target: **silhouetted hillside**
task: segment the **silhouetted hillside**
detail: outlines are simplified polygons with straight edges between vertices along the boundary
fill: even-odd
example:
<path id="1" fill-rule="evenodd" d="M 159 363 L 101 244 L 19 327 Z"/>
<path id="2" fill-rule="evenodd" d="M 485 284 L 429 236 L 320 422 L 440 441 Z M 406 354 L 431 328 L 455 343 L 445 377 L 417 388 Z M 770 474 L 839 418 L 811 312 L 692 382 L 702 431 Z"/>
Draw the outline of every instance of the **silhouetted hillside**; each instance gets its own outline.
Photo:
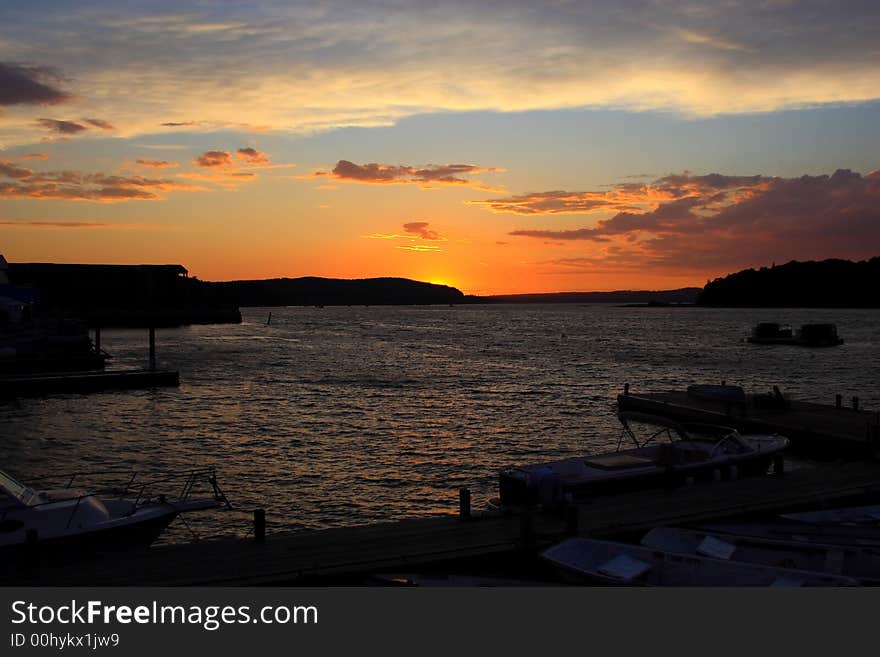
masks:
<path id="1" fill-rule="evenodd" d="M 628 290 L 605 292 L 574 292 L 498 295 L 474 298 L 474 302 L 491 303 L 613 303 L 636 304 L 687 304 L 695 302 L 701 290 L 700 288 L 681 288 L 681 289 L 661 291 L 632 291 Z"/>
<path id="2" fill-rule="evenodd" d="M 792 261 L 783 265 L 766 268 L 745 270 L 708 282 L 697 300 L 700 305 L 718 306 L 771 307 L 880 307 L 880 256 L 869 260 L 857 262 L 836 259 L 804 262 Z"/>
<path id="3" fill-rule="evenodd" d="M 402 278 L 378 278 L 351 280 L 305 277 L 292 279 L 285 278 L 279 279 L 220 282 L 196 282 L 210 298 L 240 307 L 255 306 L 321 305 L 374 305 L 463 303 L 464 295 L 458 290 L 448 286 L 415 281 Z"/>

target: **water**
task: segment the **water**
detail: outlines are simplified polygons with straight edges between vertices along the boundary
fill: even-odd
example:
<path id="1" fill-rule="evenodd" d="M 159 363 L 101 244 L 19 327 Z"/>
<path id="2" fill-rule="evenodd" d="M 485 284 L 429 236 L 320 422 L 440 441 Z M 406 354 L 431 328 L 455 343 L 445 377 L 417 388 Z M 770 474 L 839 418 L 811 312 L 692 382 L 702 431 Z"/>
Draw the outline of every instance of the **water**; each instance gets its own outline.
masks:
<path id="1" fill-rule="evenodd" d="M 245 533 L 251 508 L 267 508 L 270 530 L 346 525 L 455 512 L 458 487 L 471 487 L 477 507 L 495 493 L 495 476 L 500 467 L 614 447 L 619 436 L 614 400 L 626 381 L 634 392 L 682 389 L 690 384 L 726 382 L 765 392 L 774 384 L 798 399 L 833 403 L 834 395 L 859 396 L 863 407 L 880 410 L 880 310 L 760 310 L 552 305 L 439 307 L 353 307 L 244 309 L 242 325 L 197 326 L 158 331 L 158 365 L 181 370 L 181 388 L 60 396 L 0 403 L 0 467 L 27 481 L 61 472 L 114 468 L 162 470 L 212 464 L 237 511 L 191 516 L 192 528 L 201 535 Z M 754 322 L 779 320 L 792 323 L 835 322 L 846 344 L 835 348 L 761 347 L 743 342 Z M 144 366 L 147 347 L 146 331 L 103 331 L 102 345 L 114 355 L 111 368 Z M 164 540 L 188 540 L 190 531 L 178 521 Z"/>

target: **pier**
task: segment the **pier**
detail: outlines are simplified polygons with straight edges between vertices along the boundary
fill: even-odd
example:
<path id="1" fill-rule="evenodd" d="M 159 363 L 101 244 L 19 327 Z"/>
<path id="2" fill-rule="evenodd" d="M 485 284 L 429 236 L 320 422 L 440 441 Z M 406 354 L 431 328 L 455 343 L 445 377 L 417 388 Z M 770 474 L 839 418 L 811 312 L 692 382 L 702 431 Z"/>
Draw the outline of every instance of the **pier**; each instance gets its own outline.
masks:
<path id="1" fill-rule="evenodd" d="M 245 538 L 227 538 L 151 548 L 115 555 L 101 555 L 73 564 L 62 558 L 26 559 L 24 564 L 7 561 L 3 567 L 0 584 L 75 586 L 201 586 L 361 584 L 373 573 L 413 572 L 423 568 L 451 567 L 464 570 L 505 570 L 506 576 L 526 576 L 539 565 L 538 552 L 567 536 L 632 537 L 661 525 L 677 525 L 730 518 L 768 516 L 783 512 L 880 501 L 880 462 L 866 461 L 839 464 L 807 464 L 779 475 L 683 486 L 673 490 L 650 490 L 600 498 L 559 511 L 522 510 L 518 512 L 473 515 L 463 502 L 458 515 L 322 530 L 261 534 Z"/>
<path id="2" fill-rule="evenodd" d="M 772 395 L 747 395 L 744 402 L 712 400 L 693 396 L 684 391 L 657 392 L 632 394 L 627 386 L 617 400 L 619 409 L 660 415 L 684 422 L 719 424 L 750 433 L 777 433 L 790 439 L 793 452 L 820 458 L 834 458 L 838 457 L 869 458 L 880 452 L 880 413 L 867 411 L 860 408 L 858 396 L 845 403 L 841 395 L 836 396 L 834 405 L 828 405 L 784 399 L 778 395 L 779 404 L 774 404 Z"/>

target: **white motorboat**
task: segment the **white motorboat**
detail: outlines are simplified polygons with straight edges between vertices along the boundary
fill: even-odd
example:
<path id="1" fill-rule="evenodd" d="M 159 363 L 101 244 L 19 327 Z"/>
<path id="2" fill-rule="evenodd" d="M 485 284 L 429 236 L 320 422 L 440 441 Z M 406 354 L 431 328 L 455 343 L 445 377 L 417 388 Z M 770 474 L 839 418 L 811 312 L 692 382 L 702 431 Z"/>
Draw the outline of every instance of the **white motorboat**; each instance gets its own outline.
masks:
<path id="1" fill-rule="evenodd" d="M 651 529 L 643 538 L 641 544 L 645 547 L 694 556 L 703 556 L 719 559 L 843 575 L 872 585 L 880 583 L 880 548 L 833 545 L 734 535 L 714 534 L 699 530 L 664 527 Z"/>
<path id="2" fill-rule="evenodd" d="M 561 573 L 572 581 L 587 584 L 635 586 L 683 586 L 692 587 L 715 586 L 722 587 L 781 586 L 855 586 L 859 583 L 851 578 L 809 571 L 730 561 L 697 555 L 681 554 L 629 544 L 582 538 L 570 538 L 542 552 L 542 558 L 553 564 Z"/>
<path id="3" fill-rule="evenodd" d="M 122 484 L 109 486 L 93 492 L 73 487 L 77 479 L 87 478 L 89 474 L 79 473 L 68 478 L 65 488 L 36 489 L 26 486 L 0 470 L 0 550 L 6 551 L 38 546 L 42 549 L 71 549 L 150 545 L 177 516 L 184 512 L 209 509 L 229 504 L 217 483 L 214 468 L 201 468 L 174 474 L 147 478 L 137 473 L 129 474 Z M 161 487 L 179 487 L 179 494 L 171 496 L 158 492 Z M 192 492 L 203 485 L 208 491 L 204 497 L 196 497 Z M 90 473 L 106 482 L 107 473 Z"/>
<path id="4" fill-rule="evenodd" d="M 734 428 L 701 424 L 681 424 L 667 418 L 631 412 L 621 412 L 618 416 L 623 426 L 616 451 L 565 459 L 541 464 L 508 468 L 499 473 L 500 507 L 509 507 L 536 504 L 552 506 L 571 500 L 609 492 L 617 492 L 683 483 L 690 477 L 695 481 L 729 478 L 734 471 L 737 476 L 765 474 L 771 464 L 789 444 L 788 438 L 777 435 L 740 435 Z M 636 445 L 632 449 L 621 449 L 625 435 Z M 645 427 L 635 431 L 634 425 Z"/>

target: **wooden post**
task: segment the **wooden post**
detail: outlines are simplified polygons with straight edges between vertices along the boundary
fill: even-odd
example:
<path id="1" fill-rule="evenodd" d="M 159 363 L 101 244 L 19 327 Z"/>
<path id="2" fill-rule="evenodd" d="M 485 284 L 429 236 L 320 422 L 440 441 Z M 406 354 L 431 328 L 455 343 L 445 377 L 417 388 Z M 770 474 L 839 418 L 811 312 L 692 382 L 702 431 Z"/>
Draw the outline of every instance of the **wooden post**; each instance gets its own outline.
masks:
<path id="1" fill-rule="evenodd" d="M 784 476 L 784 458 L 781 454 L 777 454 L 773 459 L 773 472 L 774 476 Z"/>
<path id="2" fill-rule="evenodd" d="M 525 550 L 531 547 L 533 542 L 533 522 L 532 511 L 530 508 L 522 509 L 520 516 L 520 532 L 522 545 Z"/>
<path id="3" fill-rule="evenodd" d="M 459 491 L 459 520 L 469 520 L 471 517 L 471 494 L 468 488 L 461 488 Z"/>
<path id="4" fill-rule="evenodd" d="M 100 327 L 95 327 L 95 335 L 94 344 L 96 353 L 100 354 L 101 348 L 101 331 Z"/>
<path id="5" fill-rule="evenodd" d="M 624 396 L 628 396 L 629 394 L 629 386 L 630 384 L 628 382 L 624 384 L 624 393 L 623 391 Z"/>
<path id="6" fill-rule="evenodd" d="M 155 328 L 150 326 L 149 331 L 149 367 L 150 371 L 154 371 L 156 368 L 155 341 Z"/>
<path id="7" fill-rule="evenodd" d="M 579 507 L 575 504 L 568 504 L 564 510 L 564 531 L 567 536 L 578 536 L 579 532 Z"/>
<path id="8" fill-rule="evenodd" d="M 266 514 L 264 509 L 254 509 L 254 538 L 256 542 L 261 543 L 265 542 L 266 534 Z"/>
<path id="9" fill-rule="evenodd" d="M 842 395 L 838 393 L 835 397 L 835 405 L 837 409 L 841 409 L 842 407 Z"/>
<path id="10" fill-rule="evenodd" d="M 854 411 L 858 411 L 859 409 L 859 397 L 853 395 L 852 400 L 852 407 Z"/>

